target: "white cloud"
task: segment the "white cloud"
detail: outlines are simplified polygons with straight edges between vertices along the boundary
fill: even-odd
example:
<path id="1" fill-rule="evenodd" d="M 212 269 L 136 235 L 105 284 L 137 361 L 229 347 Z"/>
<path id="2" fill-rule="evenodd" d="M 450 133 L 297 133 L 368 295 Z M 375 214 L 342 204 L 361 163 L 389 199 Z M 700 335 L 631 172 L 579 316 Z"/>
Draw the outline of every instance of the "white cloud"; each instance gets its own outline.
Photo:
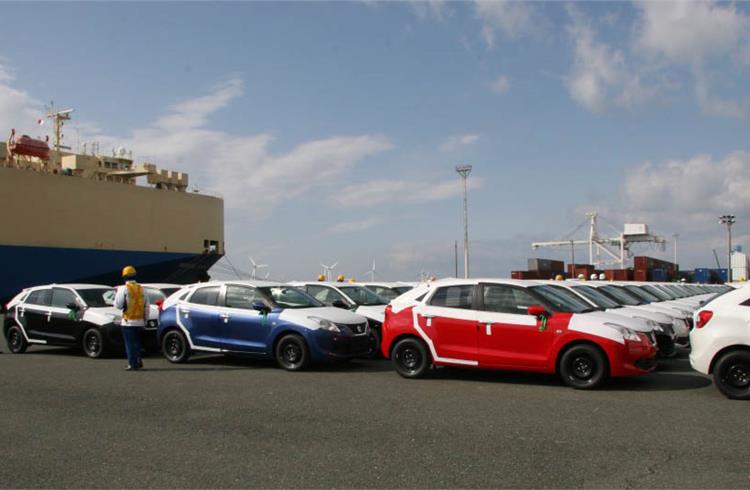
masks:
<path id="1" fill-rule="evenodd" d="M 230 80 L 207 94 L 178 103 L 147 127 L 134 130 L 129 136 L 121 137 L 92 134 L 91 138 L 101 142 L 102 149 L 121 145 L 133 150 L 136 157 L 145 158 L 164 168 L 177 168 L 191 173 L 191 182 L 199 181 L 199 187 L 220 193 L 225 199 L 226 207 L 232 209 L 253 209 L 253 216 L 260 216 L 284 202 L 320 188 L 341 184 L 348 171 L 365 158 L 393 147 L 386 137 L 375 135 L 337 136 L 304 142 L 283 153 L 274 153 L 271 148 L 275 138 L 270 134 L 234 135 L 206 128 L 212 116 L 242 94 L 241 80 Z"/>
<path id="2" fill-rule="evenodd" d="M 511 82 L 509 77 L 505 75 L 500 75 L 496 80 L 492 82 L 491 86 L 491 90 L 496 93 L 501 94 L 507 93 L 510 89 L 511 85 Z"/>
<path id="3" fill-rule="evenodd" d="M 603 112 L 612 107 L 630 108 L 654 98 L 658 92 L 657 87 L 645 87 L 637 71 L 628 65 L 624 52 L 597 40 L 592 26 L 588 20 L 572 6 L 568 9 L 573 22 L 566 28 L 574 43 L 575 59 L 571 73 L 566 77 L 566 84 L 571 97 L 592 112 Z"/>
<path id="4" fill-rule="evenodd" d="M 476 133 L 467 133 L 469 134 L 456 135 L 449 137 L 445 142 L 441 144 L 439 149 L 444 152 L 451 151 L 458 149 L 459 147 L 471 145 L 475 144 L 479 140 L 481 135 Z"/>
<path id="5" fill-rule="evenodd" d="M 636 43 L 639 47 L 652 53 L 664 56 L 673 61 L 689 63 L 697 63 L 709 56 L 726 54 L 735 48 L 739 40 L 746 35 L 750 22 L 747 16 L 738 11 L 735 4 L 721 4 L 709 1 L 697 1 L 693 2 L 681 1 L 648 1 L 636 3 L 642 15 L 636 27 L 637 35 Z"/>
<path id="6" fill-rule="evenodd" d="M 439 200 L 461 195 L 462 189 L 459 178 L 448 181 L 435 181 L 373 180 L 366 183 L 347 186 L 335 196 L 335 200 L 346 206 L 361 206 L 365 207 L 385 203 L 391 204 L 396 203 L 418 203 Z M 480 187 L 482 183 L 480 178 L 470 178 L 467 186 L 471 189 Z"/>
<path id="7" fill-rule="evenodd" d="M 668 64 L 689 66 L 694 76 L 694 93 L 700 110 L 706 115 L 743 119 L 747 118 L 750 101 L 726 99 L 711 93 L 709 80 L 713 78 L 709 66 L 712 59 L 723 61 L 732 60 L 740 64 L 748 64 L 748 43 L 750 39 L 750 17 L 739 11 L 734 3 L 728 4 L 709 1 L 697 2 L 637 2 L 640 15 L 635 25 L 634 46 L 640 51 Z M 721 71 L 721 77 L 727 77 L 727 68 Z"/>
<path id="8" fill-rule="evenodd" d="M 338 223 L 328 228 L 328 232 L 336 234 L 339 233 L 347 233 L 363 231 L 373 227 L 381 223 L 382 220 L 378 218 L 368 218 L 362 220 L 343 222 Z"/>
<path id="9" fill-rule="evenodd" d="M 481 35 L 489 49 L 495 48 L 495 39 L 498 31 L 509 38 L 514 39 L 529 31 L 532 26 L 533 10 L 530 4 L 518 1 L 508 1 L 504 0 L 488 1 L 481 0 L 475 2 L 475 10 L 477 15 L 482 21 L 483 25 Z"/>
<path id="10" fill-rule="evenodd" d="M 452 11 L 449 9 L 447 0 L 418 0 L 409 2 L 409 4 L 420 21 L 431 20 L 442 21 L 448 16 L 452 15 Z"/>
<path id="11" fill-rule="evenodd" d="M 35 122 L 45 114 L 42 102 L 36 99 L 26 92 L 13 87 L 15 75 L 12 69 L 0 59 L 0 128 L 15 128 L 20 133 L 26 133 L 36 136 L 42 131 Z M 8 135 L 1 135 L 2 140 L 6 139 Z"/>
<path id="12" fill-rule="evenodd" d="M 611 223 L 640 222 L 649 224 L 651 230 L 669 240 L 672 233 L 680 233 L 679 255 L 681 263 L 687 266 L 707 266 L 713 263 L 712 248 L 726 248 L 726 229 L 718 227 L 718 216 L 728 213 L 738 215 L 738 242 L 750 247 L 750 236 L 746 236 L 744 243 L 741 236 L 746 225 L 741 219 L 750 215 L 750 194 L 745 191 L 750 185 L 750 153 L 739 151 L 720 158 L 709 155 L 699 155 L 683 160 L 678 159 L 657 163 L 645 162 L 628 169 L 620 191 L 619 202 L 610 196 L 605 202 L 591 203 L 579 208 L 581 212 L 595 209 Z M 668 259 L 672 257 L 671 247 L 664 251 L 653 249 L 641 249 L 637 254 L 662 256 Z"/>

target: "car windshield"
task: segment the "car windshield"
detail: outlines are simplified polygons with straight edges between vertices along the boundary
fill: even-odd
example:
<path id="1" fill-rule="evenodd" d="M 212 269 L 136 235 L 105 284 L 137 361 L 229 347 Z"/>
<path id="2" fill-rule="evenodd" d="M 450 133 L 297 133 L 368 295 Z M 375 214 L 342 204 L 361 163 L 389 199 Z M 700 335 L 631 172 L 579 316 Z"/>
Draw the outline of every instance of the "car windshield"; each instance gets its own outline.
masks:
<path id="1" fill-rule="evenodd" d="M 384 305 L 388 304 L 388 301 L 369 290 L 360 286 L 339 286 L 338 288 L 353 301 L 360 306 L 365 306 Z"/>
<path id="2" fill-rule="evenodd" d="M 641 289 L 646 291 L 662 300 L 671 300 L 676 299 L 676 297 L 666 292 L 655 286 L 649 285 L 641 286 Z"/>
<path id="3" fill-rule="evenodd" d="M 272 287 L 264 287 L 258 288 L 264 295 L 272 300 L 275 305 L 282 308 L 305 308 L 320 307 L 325 306 L 311 296 L 297 288 L 289 286 L 274 286 Z"/>
<path id="4" fill-rule="evenodd" d="M 621 304 L 613 300 L 595 288 L 588 286 L 573 286 L 574 290 L 601 308 L 611 309 L 616 308 L 622 308 Z"/>
<path id="5" fill-rule="evenodd" d="M 607 285 L 596 289 L 601 289 L 603 293 L 609 294 L 613 299 L 619 302 L 624 305 L 631 306 L 643 305 L 645 302 L 630 294 L 629 294 L 623 289 L 611 285 Z"/>
<path id="6" fill-rule="evenodd" d="M 549 285 L 552 289 L 562 296 L 568 299 L 569 302 L 574 303 L 587 310 L 588 311 L 593 311 L 602 310 L 603 308 L 598 306 L 594 306 L 590 305 L 587 301 L 583 299 L 575 293 L 564 287 L 559 285 Z"/>
<path id="7" fill-rule="evenodd" d="M 145 287 L 144 292 L 150 304 L 155 304 L 159 300 L 164 301 L 166 298 L 165 294 L 161 291 L 157 289 Z"/>
<path id="8" fill-rule="evenodd" d="M 622 287 L 640 299 L 646 302 L 660 302 L 664 300 L 648 292 L 642 288 L 634 285 L 630 285 Z"/>
<path id="9" fill-rule="evenodd" d="M 539 286 L 531 286 L 529 289 L 553 305 L 557 311 L 573 313 L 583 313 L 595 310 L 594 309 L 585 304 L 582 300 L 570 298 L 558 291 L 558 288 L 546 285 L 541 285 Z"/>
<path id="10" fill-rule="evenodd" d="M 84 289 L 76 289 L 76 293 L 82 298 L 88 307 L 106 307 L 114 305 L 115 290 L 112 288 L 86 288 Z"/>
<path id="11" fill-rule="evenodd" d="M 401 295 L 393 289 L 388 287 L 382 286 L 364 286 L 368 289 L 372 291 L 379 296 L 384 299 L 389 301 Z"/>

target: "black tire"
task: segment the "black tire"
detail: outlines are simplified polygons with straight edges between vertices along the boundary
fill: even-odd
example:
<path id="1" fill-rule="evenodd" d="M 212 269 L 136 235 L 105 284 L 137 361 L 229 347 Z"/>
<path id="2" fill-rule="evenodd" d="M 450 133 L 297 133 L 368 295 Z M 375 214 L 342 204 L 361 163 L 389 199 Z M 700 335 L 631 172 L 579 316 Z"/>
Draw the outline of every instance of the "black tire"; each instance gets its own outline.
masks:
<path id="1" fill-rule="evenodd" d="M 12 325 L 14 326 L 9 327 L 5 334 L 6 336 L 7 347 L 11 353 L 18 354 L 24 353 L 28 347 L 28 343 L 23 335 L 21 328 L 16 325 Z"/>
<path id="2" fill-rule="evenodd" d="M 190 355 L 190 349 L 189 344 L 184 334 L 180 330 L 174 329 L 167 332 L 162 339 L 162 351 L 165 358 L 172 363 L 183 363 L 187 361 Z"/>
<path id="3" fill-rule="evenodd" d="M 671 338 L 666 338 L 659 342 L 657 337 L 657 344 L 659 348 L 658 355 L 662 358 L 674 358 L 677 354 L 677 350 L 676 346 L 674 342 Z"/>
<path id="4" fill-rule="evenodd" d="M 283 368 L 289 371 L 296 371 L 304 369 L 309 363 L 309 351 L 303 338 L 295 334 L 288 334 L 281 338 L 276 345 L 275 356 L 278 364 Z"/>
<path id="5" fill-rule="evenodd" d="M 413 338 L 408 338 L 400 341 L 393 347 L 391 359 L 395 368 L 399 375 L 406 378 L 418 378 L 423 376 L 432 365 L 432 359 L 424 343 L 420 340 Z"/>
<path id="6" fill-rule="evenodd" d="M 368 353 L 367 358 L 372 359 L 378 359 L 382 358 L 381 347 L 381 336 L 380 331 L 375 329 L 371 329 L 369 336 L 370 346 L 370 350 Z"/>
<path id="7" fill-rule="evenodd" d="M 606 358 L 599 348 L 589 345 L 577 345 L 570 348 L 564 352 L 560 359 L 559 366 L 559 373 L 564 383 L 576 389 L 594 389 L 600 387 L 606 379 L 608 374 Z"/>
<path id="8" fill-rule="evenodd" d="M 719 391 L 727 397 L 731 399 L 746 400 L 750 400 L 750 352 L 746 351 L 731 351 L 722 355 L 716 362 L 713 370 L 714 382 Z"/>
<path id="9" fill-rule="evenodd" d="M 90 358 L 100 358 L 104 356 L 106 352 L 106 345 L 104 337 L 99 329 L 95 328 L 88 328 L 81 337 L 82 348 L 85 355 Z"/>

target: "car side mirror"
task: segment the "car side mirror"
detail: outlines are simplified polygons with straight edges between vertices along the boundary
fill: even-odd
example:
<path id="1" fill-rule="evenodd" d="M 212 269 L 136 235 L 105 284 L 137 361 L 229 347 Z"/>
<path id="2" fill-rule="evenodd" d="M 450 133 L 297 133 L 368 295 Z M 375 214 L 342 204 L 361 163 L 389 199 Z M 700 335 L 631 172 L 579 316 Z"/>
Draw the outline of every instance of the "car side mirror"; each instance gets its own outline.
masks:
<path id="1" fill-rule="evenodd" d="M 253 309 L 265 315 L 267 315 L 271 310 L 267 305 L 262 302 L 254 302 L 252 306 Z"/>
<path id="2" fill-rule="evenodd" d="M 74 302 L 72 302 L 66 305 L 66 307 L 70 310 L 74 311 L 78 311 L 80 310 L 80 306 L 76 303 Z"/>
<path id="3" fill-rule="evenodd" d="M 341 300 L 336 300 L 332 302 L 332 306 L 335 307 L 339 308 L 348 309 L 349 307 L 350 306 L 343 301 Z"/>
<path id="4" fill-rule="evenodd" d="M 540 305 L 533 305 L 529 306 L 527 310 L 529 315 L 536 317 L 549 317 L 550 313 L 546 309 L 546 308 Z"/>

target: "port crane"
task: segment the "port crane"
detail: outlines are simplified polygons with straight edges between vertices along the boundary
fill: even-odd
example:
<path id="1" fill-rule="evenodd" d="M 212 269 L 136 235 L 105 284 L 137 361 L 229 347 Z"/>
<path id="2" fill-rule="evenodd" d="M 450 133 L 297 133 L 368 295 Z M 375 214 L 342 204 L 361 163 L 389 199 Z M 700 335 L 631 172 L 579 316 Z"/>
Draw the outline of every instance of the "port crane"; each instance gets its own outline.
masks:
<path id="1" fill-rule="evenodd" d="M 571 262 L 575 264 L 574 255 L 576 245 L 586 245 L 589 249 L 589 263 L 599 268 L 607 264 L 613 264 L 622 269 L 626 267 L 626 262 L 632 255 L 630 248 L 633 243 L 653 243 L 665 249 L 666 238 L 649 233 L 647 224 L 625 224 L 623 231 L 616 236 L 606 237 L 600 234 L 598 224 L 599 214 L 595 211 L 586 213 L 587 219 L 567 236 L 572 236 L 587 224 L 589 229 L 588 239 L 573 239 L 539 242 L 531 243 L 533 249 L 545 247 L 570 247 L 572 258 Z M 602 253 L 607 258 L 602 259 Z"/>

